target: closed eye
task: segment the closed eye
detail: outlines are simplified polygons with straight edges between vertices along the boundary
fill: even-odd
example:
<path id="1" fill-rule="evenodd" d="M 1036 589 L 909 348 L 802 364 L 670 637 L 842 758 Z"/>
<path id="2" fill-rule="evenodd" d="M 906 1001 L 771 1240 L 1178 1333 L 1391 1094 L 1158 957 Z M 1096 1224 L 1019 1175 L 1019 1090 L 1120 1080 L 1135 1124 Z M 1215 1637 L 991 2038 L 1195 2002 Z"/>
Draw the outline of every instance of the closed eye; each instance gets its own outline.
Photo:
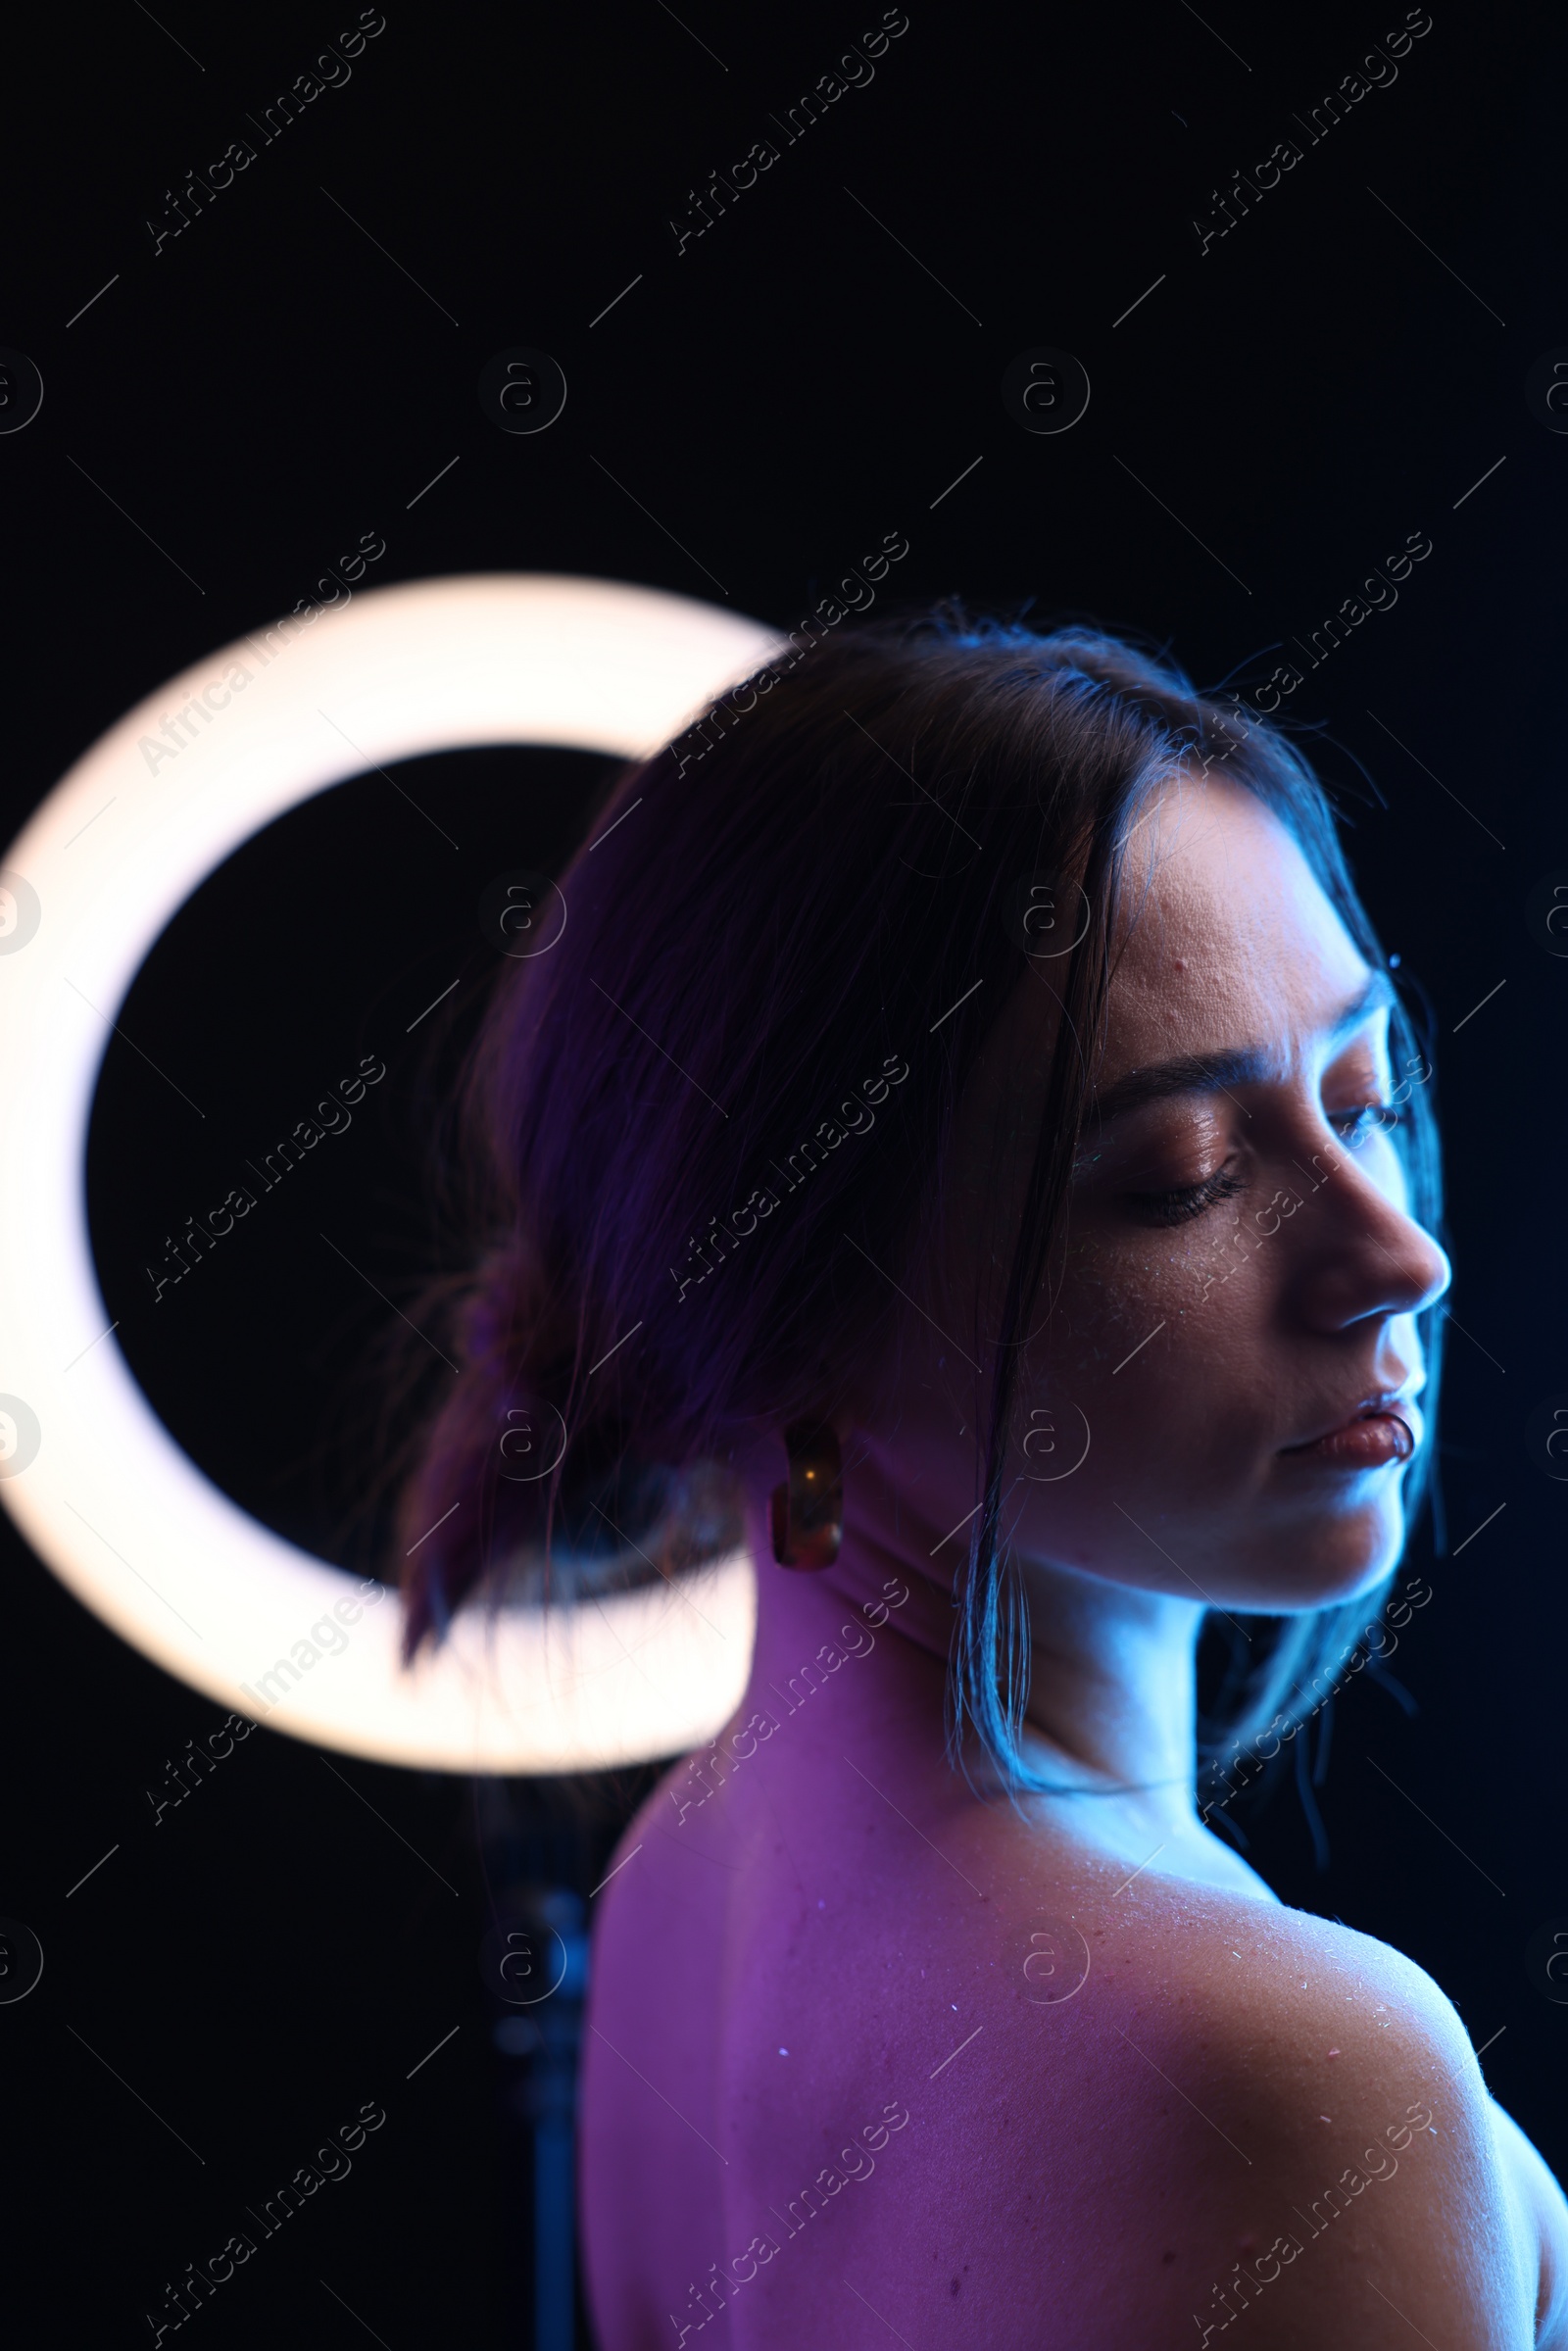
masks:
<path id="1" fill-rule="evenodd" d="M 1142 1216 L 1150 1222 L 1163 1226 L 1175 1226 L 1201 1215 L 1224 1200 L 1233 1198 L 1246 1189 L 1246 1178 L 1222 1168 L 1212 1176 L 1196 1185 L 1152 1193 L 1138 1193 L 1128 1196 Z"/>
<path id="2" fill-rule="evenodd" d="M 1403 1112 L 1392 1103 L 1370 1102 L 1347 1109 L 1326 1114 L 1327 1121 L 1352 1149 L 1365 1141 L 1375 1131 L 1391 1131 L 1402 1123 Z"/>

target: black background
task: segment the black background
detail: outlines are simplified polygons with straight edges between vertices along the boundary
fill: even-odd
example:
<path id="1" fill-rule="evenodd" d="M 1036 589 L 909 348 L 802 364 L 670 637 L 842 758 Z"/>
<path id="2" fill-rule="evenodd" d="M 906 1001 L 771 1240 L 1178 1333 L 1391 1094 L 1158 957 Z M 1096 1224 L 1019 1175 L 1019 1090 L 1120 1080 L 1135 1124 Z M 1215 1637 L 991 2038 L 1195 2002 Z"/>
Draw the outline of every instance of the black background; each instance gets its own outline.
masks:
<path id="1" fill-rule="evenodd" d="M 1315 142 L 1298 122 L 1404 11 L 956 9 L 918 1 L 864 86 L 791 143 L 774 122 L 881 11 L 721 12 L 697 0 L 489 16 L 394 1 L 351 74 L 269 143 L 251 122 L 357 17 L 323 3 L 214 20 L 171 0 L 13 29 L 4 342 L 42 369 L 42 412 L 0 445 L 8 703 L 5 839 L 97 736 L 163 680 L 290 608 L 367 531 L 387 543 L 372 581 L 540 569 L 651 583 L 784 624 L 890 530 L 907 535 L 900 597 L 945 594 L 1148 632 L 1204 683 L 1256 684 L 1414 532 L 1434 551 L 1289 702 L 1347 814 L 1354 865 L 1386 939 L 1428 991 L 1437 1030 L 1456 1270 L 1442 1460 L 1449 1556 L 1413 1548 L 1434 1589 L 1394 1664 L 1408 1698 L 1360 1679 L 1337 1704 L 1322 1871 L 1289 1786 L 1250 1825 L 1251 1854 L 1283 1894 L 1406 1949 L 1455 2000 L 1494 2089 L 1563 2174 L 1563 2009 L 1532 1985 L 1525 1943 L 1568 1906 L 1560 1740 L 1564 1494 L 1529 1458 L 1530 1411 L 1565 1385 L 1560 1257 L 1565 963 L 1531 937 L 1528 895 L 1567 858 L 1560 677 L 1567 444 L 1530 412 L 1526 374 L 1568 337 L 1560 198 L 1562 42 L 1539 11 L 1443 1 L 1385 86 Z M 0 2018 L 10 2094 L 12 2217 L 47 2340 L 150 2341 L 143 2314 L 366 2099 L 389 2118 L 335 2184 L 190 2323 L 223 2343 L 530 2343 L 526 2139 L 474 1958 L 500 1870 L 591 1886 L 634 1774 L 582 1825 L 560 1792 L 356 1765 L 261 1730 L 155 1830 L 145 1790 L 218 1714 L 101 1629 L 1 1521 L 8 1641 L 2 1910 L 43 1938 L 44 1980 Z M 204 1127 L 119 1039 L 108 1052 L 90 1147 L 93 1236 L 128 1357 L 180 1441 L 248 1509 L 345 1565 L 374 1555 L 376 1470 L 394 1431 L 376 1379 L 390 1317 L 318 1239 L 321 1229 L 397 1298 L 440 1254 L 427 1145 L 433 1104 L 493 969 L 473 906 L 502 866 L 559 863 L 586 824 L 609 769 L 579 756 L 492 751 L 431 757 L 348 784 L 277 823 L 212 878 L 163 938 L 120 1015 L 127 1036 L 209 1113 Z M 366 1052 L 387 1059 L 388 1078 L 295 1198 L 152 1312 L 145 1273 L 170 1230 Z M 485 362 L 519 344 L 556 357 L 569 395 L 548 432 L 500 432 L 475 394 Z M 1000 397 L 1007 363 L 1037 345 L 1077 355 L 1093 397 L 1070 432 L 1026 433 Z M 1284 137 L 1302 160 L 1205 252 L 1190 223 Z M 243 137 L 257 160 L 155 255 L 168 191 Z M 779 161 L 681 251 L 693 191 L 766 137 Z M 440 1018 L 405 1026 L 457 974 Z"/>

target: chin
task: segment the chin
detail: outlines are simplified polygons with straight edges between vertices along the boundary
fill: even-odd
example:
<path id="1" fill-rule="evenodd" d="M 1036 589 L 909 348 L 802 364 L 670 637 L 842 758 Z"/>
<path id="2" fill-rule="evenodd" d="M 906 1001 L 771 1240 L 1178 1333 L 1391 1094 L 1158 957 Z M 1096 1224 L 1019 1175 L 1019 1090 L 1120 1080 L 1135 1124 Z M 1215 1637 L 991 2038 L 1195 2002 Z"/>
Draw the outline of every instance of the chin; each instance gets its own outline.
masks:
<path id="1" fill-rule="evenodd" d="M 1273 1534 L 1263 1573 L 1246 1606 L 1258 1613 L 1302 1613 L 1344 1605 L 1374 1592 L 1397 1567 L 1406 1541 L 1406 1519 L 1398 1483 L 1387 1480 L 1385 1492 L 1358 1497 L 1348 1494 L 1331 1512 L 1292 1513 L 1292 1523 Z"/>

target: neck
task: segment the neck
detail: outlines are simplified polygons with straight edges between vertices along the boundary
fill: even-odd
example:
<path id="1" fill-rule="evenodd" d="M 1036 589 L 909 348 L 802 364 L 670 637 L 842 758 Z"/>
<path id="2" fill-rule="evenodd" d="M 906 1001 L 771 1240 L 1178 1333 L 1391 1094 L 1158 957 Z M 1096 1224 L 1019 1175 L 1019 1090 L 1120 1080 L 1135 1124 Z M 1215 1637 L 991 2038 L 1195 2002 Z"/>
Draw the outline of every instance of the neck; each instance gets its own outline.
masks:
<path id="1" fill-rule="evenodd" d="M 1197 1602 L 1117 1583 L 1037 1559 L 1022 1566 L 1031 1630 L 1031 1686 L 1025 1721 L 1049 1745 L 1098 1779 L 1143 1789 L 1190 1819 L 1196 1765 L 1196 1643 L 1203 1608 Z"/>
<path id="2" fill-rule="evenodd" d="M 1044 1561 L 1027 1561 L 1022 1568 L 1030 1631 L 1030 1684 L 1021 1743 L 1026 1760 L 1051 1784 L 1120 1801 L 1071 1808 L 1072 1821 L 1092 1835 L 1101 1813 L 1130 1814 L 1157 1834 L 1193 1834 L 1196 1714 L 1195 1650 L 1202 1605 Z M 749 1519 L 760 1592 L 756 1679 L 760 1704 L 827 1641 L 843 1647 L 842 1629 L 870 1626 L 886 1660 L 877 1679 L 912 1739 L 939 1760 L 943 1750 L 949 1656 L 957 1623 L 952 1569 L 941 1574 L 935 1559 L 958 1553 L 963 1534 L 945 1546 L 903 1498 L 885 1510 L 862 1463 L 848 1490 L 845 1533 L 836 1565 L 815 1573 L 783 1570 L 773 1560 L 764 1493 L 754 1494 Z"/>

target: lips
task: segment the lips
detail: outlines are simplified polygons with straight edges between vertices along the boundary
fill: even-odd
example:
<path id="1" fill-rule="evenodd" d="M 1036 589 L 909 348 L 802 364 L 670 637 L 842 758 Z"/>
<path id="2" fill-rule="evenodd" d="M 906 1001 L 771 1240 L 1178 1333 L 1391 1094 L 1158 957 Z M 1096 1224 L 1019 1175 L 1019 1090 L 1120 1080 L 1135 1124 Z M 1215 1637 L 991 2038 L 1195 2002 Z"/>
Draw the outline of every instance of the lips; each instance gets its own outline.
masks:
<path id="1" fill-rule="evenodd" d="M 1306 1442 L 1280 1449 L 1285 1455 L 1348 1468 L 1376 1468 L 1410 1460 L 1416 1447 L 1416 1436 L 1410 1424 L 1415 1413 L 1407 1396 L 1385 1395 L 1359 1407 L 1350 1417 Z"/>

